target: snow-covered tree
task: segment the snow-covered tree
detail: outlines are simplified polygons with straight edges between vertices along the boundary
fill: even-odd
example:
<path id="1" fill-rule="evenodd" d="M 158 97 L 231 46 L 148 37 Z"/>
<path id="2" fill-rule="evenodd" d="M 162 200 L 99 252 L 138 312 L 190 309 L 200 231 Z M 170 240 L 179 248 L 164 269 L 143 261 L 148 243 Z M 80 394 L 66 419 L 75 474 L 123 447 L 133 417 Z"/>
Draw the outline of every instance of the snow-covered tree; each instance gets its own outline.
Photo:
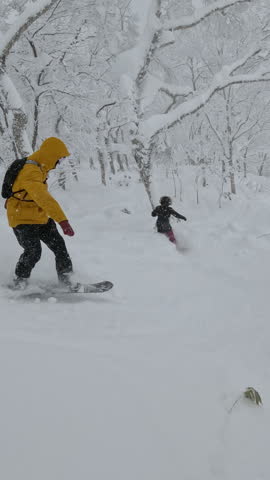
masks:
<path id="1" fill-rule="evenodd" d="M 257 13 L 255 27 L 245 40 L 241 41 L 241 34 L 236 48 L 214 56 L 217 48 L 210 52 L 210 60 L 202 60 L 205 49 L 203 45 L 197 55 L 197 78 L 190 76 L 191 67 L 182 56 L 187 54 L 187 43 L 190 38 L 200 38 L 201 27 L 208 29 L 212 22 L 220 21 L 223 25 L 220 35 L 225 35 L 221 43 L 225 43 L 231 32 L 225 29 L 231 30 L 229 13 L 239 21 L 244 18 L 245 24 L 251 27 L 254 20 L 253 2 L 248 0 L 217 0 L 195 9 L 191 2 L 185 2 L 184 9 L 182 3 L 156 0 L 152 4 L 144 34 L 139 43 L 132 53 L 132 58 L 137 62 L 129 77 L 127 96 L 129 94 L 136 116 L 136 131 L 133 141 L 135 158 L 151 202 L 151 162 L 154 154 L 158 153 L 160 136 L 166 131 L 180 125 L 183 120 L 199 111 L 220 92 L 232 85 L 252 85 L 253 83 L 270 81 L 270 66 L 264 24 L 261 18 Z M 171 48 L 177 58 L 178 72 L 176 67 L 173 74 L 170 62 Z M 194 47 L 198 41 L 190 46 L 189 56 L 195 61 Z M 256 12 L 263 11 L 265 4 L 256 2 Z M 163 99 L 165 95 L 167 104 L 165 108 Z M 163 111 L 159 106 L 163 102 Z M 187 68 L 182 68 L 185 62 Z M 218 38 L 213 40 L 219 42 Z"/>

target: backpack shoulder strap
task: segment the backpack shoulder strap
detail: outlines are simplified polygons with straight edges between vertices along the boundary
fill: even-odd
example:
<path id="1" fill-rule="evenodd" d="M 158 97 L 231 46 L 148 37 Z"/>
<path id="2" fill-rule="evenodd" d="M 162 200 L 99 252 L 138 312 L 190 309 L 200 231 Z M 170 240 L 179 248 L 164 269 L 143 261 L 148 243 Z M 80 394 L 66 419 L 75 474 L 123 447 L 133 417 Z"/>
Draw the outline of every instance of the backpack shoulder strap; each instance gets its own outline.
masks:
<path id="1" fill-rule="evenodd" d="M 25 164 L 32 164 L 38 166 L 41 170 L 41 165 L 37 162 L 33 160 L 32 160 L 28 159 L 30 160 L 26 160 Z"/>

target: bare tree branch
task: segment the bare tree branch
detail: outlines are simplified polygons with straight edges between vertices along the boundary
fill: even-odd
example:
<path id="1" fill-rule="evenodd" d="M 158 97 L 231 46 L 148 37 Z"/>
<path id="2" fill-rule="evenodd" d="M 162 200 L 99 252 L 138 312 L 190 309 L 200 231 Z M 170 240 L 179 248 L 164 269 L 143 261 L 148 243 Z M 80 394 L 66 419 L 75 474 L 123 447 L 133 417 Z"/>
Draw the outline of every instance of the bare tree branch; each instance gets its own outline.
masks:
<path id="1" fill-rule="evenodd" d="M 116 104 L 116 101 L 109 103 L 102 106 L 96 113 L 96 117 L 98 117 L 98 116 L 102 110 L 110 106 L 112 106 Z"/>
<path id="2" fill-rule="evenodd" d="M 58 7 L 62 1 L 63 0 L 58 0 L 54 6 L 54 9 L 53 7 L 52 11 L 44 24 L 33 33 L 32 38 L 40 32 L 50 21 Z"/>

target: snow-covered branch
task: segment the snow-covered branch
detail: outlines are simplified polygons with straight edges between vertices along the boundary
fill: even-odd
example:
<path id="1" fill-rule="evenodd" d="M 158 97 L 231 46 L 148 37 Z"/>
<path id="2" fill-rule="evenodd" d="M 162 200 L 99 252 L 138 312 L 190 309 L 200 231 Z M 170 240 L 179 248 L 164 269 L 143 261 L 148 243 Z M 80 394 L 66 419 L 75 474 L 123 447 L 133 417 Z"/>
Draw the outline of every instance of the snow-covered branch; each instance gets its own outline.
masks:
<path id="1" fill-rule="evenodd" d="M 152 103 L 159 92 L 163 93 L 170 97 L 173 101 L 174 105 L 179 98 L 180 97 L 186 97 L 192 93 L 193 89 L 189 86 L 183 86 L 170 83 L 164 82 L 155 77 L 149 78 L 149 82 L 145 85 L 144 90 L 144 98 L 141 102 L 144 109 L 148 107 Z"/>
<path id="2" fill-rule="evenodd" d="M 208 17 L 214 13 L 221 12 L 230 7 L 237 5 L 237 4 L 248 3 L 252 2 L 254 0 L 218 0 L 208 6 L 202 8 L 196 9 L 194 15 L 188 16 L 181 18 L 181 21 L 177 20 L 166 22 L 163 26 L 163 30 L 182 30 L 187 29 L 193 27 L 197 25 Z"/>
<path id="3" fill-rule="evenodd" d="M 256 55 L 260 50 L 255 50 L 230 65 L 226 65 L 214 76 L 211 84 L 208 88 L 182 103 L 181 105 L 174 110 L 166 114 L 153 116 L 141 123 L 141 132 L 151 138 L 161 132 L 165 128 L 169 128 L 173 126 L 178 122 L 187 116 L 196 112 L 204 106 L 212 97 L 216 93 L 231 85 L 253 83 L 255 82 L 270 81 L 270 68 L 266 69 L 261 66 L 255 73 L 232 75 L 237 69 L 245 64 L 248 60 Z"/>
<path id="4" fill-rule="evenodd" d="M 16 42 L 20 37 L 38 18 L 44 14 L 55 4 L 60 0 L 40 0 L 33 2 L 30 0 L 26 5 L 24 12 L 20 15 L 18 19 L 12 26 L 5 35 L 1 37 L 0 52 L 0 64 L 4 65 L 7 57 Z"/>
<path id="5" fill-rule="evenodd" d="M 160 91 L 172 96 L 187 96 L 193 92 L 193 89 L 189 86 L 179 86 L 174 84 L 170 84 L 165 82 L 160 82 L 158 89 Z"/>
<path id="6" fill-rule="evenodd" d="M 255 0 L 217 0 L 209 6 L 197 9 L 194 15 L 185 17 L 181 21 L 177 20 L 163 23 L 161 22 L 159 13 L 160 7 L 159 2 L 152 5 L 152 23 L 150 21 L 148 26 L 151 33 L 152 29 L 152 34 L 147 34 L 145 38 L 146 44 L 141 50 L 144 51 L 144 55 L 143 64 L 141 65 L 137 75 L 136 82 L 137 86 L 141 86 L 148 72 L 149 66 L 157 49 L 160 48 L 160 41 L 162 37 L 162 33 L 174 30 L 178 30 L 191 28 L 203 21 L 212 14 L 223 11 L 231 7 L 241 3 L 249 3 Z M 173 96 L 176 93 L 171 92 Z M 148 18 L 151 18 L 150 14 Z"/>

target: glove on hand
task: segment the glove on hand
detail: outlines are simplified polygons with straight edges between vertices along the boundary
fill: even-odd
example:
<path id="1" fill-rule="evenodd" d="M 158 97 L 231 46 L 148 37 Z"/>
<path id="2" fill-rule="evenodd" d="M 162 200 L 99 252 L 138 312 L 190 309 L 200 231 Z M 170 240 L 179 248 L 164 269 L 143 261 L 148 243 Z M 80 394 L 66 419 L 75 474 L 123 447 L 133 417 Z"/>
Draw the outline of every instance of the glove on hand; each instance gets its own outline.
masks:
<path id="1" fill-rule="evenodd" d="M 74 236 L 74 232 L 68 221 L 69 220 L 65 220 L 60 222 L 59 221 L 59 226 L 60 225 L 62 229 L 64 234 L 70 236 Z"/>

